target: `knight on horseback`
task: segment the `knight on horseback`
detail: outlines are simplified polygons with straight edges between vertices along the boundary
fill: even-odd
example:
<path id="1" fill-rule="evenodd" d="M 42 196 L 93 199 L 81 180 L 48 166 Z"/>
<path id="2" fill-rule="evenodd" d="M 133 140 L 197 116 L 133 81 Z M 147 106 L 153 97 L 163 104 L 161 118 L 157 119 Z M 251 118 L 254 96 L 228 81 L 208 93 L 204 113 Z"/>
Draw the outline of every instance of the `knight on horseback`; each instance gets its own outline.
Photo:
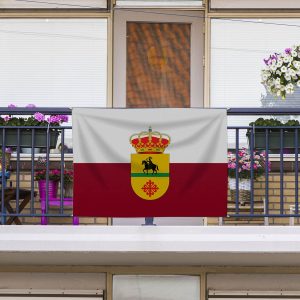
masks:
<path id="1" fill-rule="evenodd" d="M 152 170 L 152 175 L 158 171 L 159 169 L 157 165 L 152 162 L 152 157 L 148 157 L 147 159 L 142 161 L 142 165 L 144 165 L 144 167 L 143 172 L 147 171 L 147 175 L 149 170 Z"/>

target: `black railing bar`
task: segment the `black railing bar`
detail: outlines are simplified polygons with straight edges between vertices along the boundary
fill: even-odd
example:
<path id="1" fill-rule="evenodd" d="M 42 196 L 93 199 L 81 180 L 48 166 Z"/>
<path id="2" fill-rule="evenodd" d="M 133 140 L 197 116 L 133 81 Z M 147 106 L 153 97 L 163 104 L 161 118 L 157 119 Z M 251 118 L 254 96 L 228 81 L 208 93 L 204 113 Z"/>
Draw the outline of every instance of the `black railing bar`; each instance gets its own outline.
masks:
<path id="1" fill-rule="evenodd" d="M 19 202 L 20 178 L 20 150 L 21 152 L 20 143 L 21 143 L 20 138 L 20 130 L 18 127 L 17 132 L 17 153 L 16 170 L 16 212 L 19 213 Z"/>
<path id="2" fill-rule="evenodd" d="M 298 218 L 300 217 L 299 215 L 293 214 L 259 214 L 228 214 L 227 217 L 234 218 L 247 218 L 245 217 L 254 218 L 287 218 L 291 217 Z"/>
<path id="3" fill-rule="evenodd" d="M 269 212 L 269 132 L 267 128 L 265 131 L 266 148 L 265 151 L 265 172 L 265 211 L 266 209 L 265 213 L 268 214 Z"/>
<path id="4" fill-rule="evenodd" d="M 216 109 L 226 109 L 229 116 L 236 115 L 294 115 L 300 115 L 300 108 L 278 107 L 266 108 L 256 107 L 258 108 L 252 107 L 234 107 L 230 108 L 213 108 Z M 41 112 L 42 113 L 51 115 L 52 114 L 61 114 L 72 115 L 72 108 L 64 107 L 37 107 L 33 108 L 17 107 L 16 108 L 0 107 L 0 114 L 17 115 L 24 115 L 33 114 L 37 112 Z M 100 108 L 103 109 L 110 109 L 108 108 Z M 211 109 L 210 107 L 206 109 Z M 206 108 L 201 108 L 204 109 Z"/>
<path id="5" fill-rule="evenodd" d="M 286 214 L 282 215 L 278 214 L 228 214 L 227 217 L 236 217 L 234 218 L 240 217 L 259 218 L 273 217 L 280 218 L 285 218 L 290 217 L 299 218 L 300 216 L 296 214 Z M 20 214 L 14 213 L 6 213 L 5 216 L 8 217 L 73 217 L 73 213 L 67 214 L 60 214 L 46 213 L 48 214 L 35 213 L 34 215 L 30 214 L 26 214 L 18 213 Z M 3 218 L 3 213 L 2 216 Z"/>
<path id="6" fill-rule="evenodd" d="M 50 133 L 49 129 L 47 129 L 46 144 L 46 196 L 46 207 L 45 211 L 47 215 L 48 211 L 49 201 L 49 175 L 50 171 L 49 168 L 50 162 L 49 164 L 50 158 Z"/>
<path id="7" fill-rule="evenodd" d="M 298 159 L 298 129 L 296 129 L 295 132 L 295 213 L 298 214 L 299 212 L 298 201 L 299 203 L 298 196 L 298 174 L 299 170 Z"/>
<path id="8" fill-rule="evenodd" d="M 255 129 L 300 129 L 300 126 L 255 126 Z M 234 130 L 238 128 L 241 129 L 249 129 L 249 130 L 254 127 L 252 126 L 228 126 L 227 129 L 230 130 Z"/>
<path id="9" fill-rule="evenodd" d="M 300 108 L 278 107 L 266 108 L 256 107 L 258 108 L 252 107 L 241 107 L 243 108 L 235 107 L 229 108 L 213 108 L 216 109 L 226 109 L 229 116 L 236 115 L 295 115 L 300 115 Z M 38 107 L 32 108 L 18 107 L 12 108 L 4 107 L 0 107 L 0 114 L 17 115 L 26 115 L 33 114 L 37 112 L 41 112 L 42 113 L 51 115 L 52 114 L 61 114 L 72 115 L 72 108 L 64 107 Z M 103 109 L 111 109 L 109 108 L 100 108 Z M 204 109 L 212 109 L 210 108 L 201 108 Z"/>
<path id="10" fill-rule="evenodd" d="M 8 217 L 73 217 L 73 214 L 56 214 L 50 213 L 45 214 L 35 213 L 34 215 L 30 214 L 25 214 L 19 213 L 21 214 L 13 213 L 6 213 L 5 216 Z M 67 225 L 66 223 L 65 225 Z"/>
<path id="11" fill-rule="evenodd" d="M 280 107 L 276 108 L 275 107 L 271 108 L 264 108 L 242 107 L 243 108 L 235 107 L 230 108 L 213 108 L 216 109 L 227 109 L 227 115 L 282 115 L 289 114 L 300 115 L 300 108 L 287 108 L 289 107 L 284 108 Z M 64 107 L 37 107 L 33 108 L 17 107 L 16 108 L 0 107 L 0 114 L 20 115 L 33 114 L 39 112 L 46 114 L 72 114 L 72 108 Z M 100 108 L 103 109 L 110 109 L 108 108 Z M 211 108 L 206 108 L 209 109 Z"/>
<path id="12" fill-rule="evenodd" d="M 254 158 L 253 154 L 254 148 L 254 128 L 251 129 L 250 142 L 250 213 L 253 214 L 254 212 Z"/>
<path id="13" fill-rule="evenodd" d="M 61 135 L 61 163 L 60 161 L 61 167 L 61 181 L 60 198 L 60 213 L 63 214 L 64 212 L 64 177 L 64 136 L 65 130 L 62 130 Z"/>
<path id="14" fill-rule="evenodd" d="M 284 157 L 283 153 L 284 145 L 284 132 L 282 128 L 280 131 L 280 214 L 283 214 L 284 212 L 284 181 L 283 183 L 284 175 Z"/>
<path id="15" fill-rule="evenodd" d="M 57 114 L 71 115 L 72 114 L 72 110 L 71 108 L 61 107 L 42 107 L 28 108 L 20 107 L 12 108 L 4 107 L 0 107 L 0 114 L 15 115 L 29 115 L 34 114 L 38 112 L 48 115 Z"/>
<path id="16" fill-rule="evenodd" d="M 31 157 L 31 195 L 30 206 L 30 210 L 31 214 L 34 214 L 34 168 L 35 158 L 34 160 L 35 152 L 35 147 L 34 149 L 35 141 L 35 129 L 32 129 L 32 133 L 31 146 L 32 144 L 31 150 L 32 148 Z"/>
<path id="17" fill-rule="evenodd" d="M 239 162 L 239 130 L 237 127 L 236 132 L 236 146 L 235 153 L 236 163 L 235 174 L 236 188 L 235 207 L 236 213 L 239 213 Z"/>
<path id="18" fill-rule="evenodd" d="M 0 129 L 4 128 L 5 129 L 19 129 L 17 128 L 22 129 L 49 129 L 47 128 L 52 129 L 72 129 L 72 126 L 53 126 L 49 125 L 51 126 L 0 126 Z"/>
<path id="19" fill-rule="evenodd" d="M 235 107 L 237 108 L 228 108 L 227 111 L 227 115 L 231 116 L 234 115 L 292 115 L 300 115 L 300 108 L 287 108 L 289 107 L 284 108 L 280 107 L 266 108 L 241 108 Z"/>
<path id="20" fill-rule="evenodd" d="M 5 139 L 6 135 L 5 129 L 2 129 L 2 172 L 1 170 L 2 174 L 1 183 L 2 181 L 1 190 L 1 223 L 3 226 L 6 222 L 6 210 L 4 201 L 5 197 L 5 186 L 4 188 L 6 178 L 5 177 L 5 157 L 6 143 Z"/>

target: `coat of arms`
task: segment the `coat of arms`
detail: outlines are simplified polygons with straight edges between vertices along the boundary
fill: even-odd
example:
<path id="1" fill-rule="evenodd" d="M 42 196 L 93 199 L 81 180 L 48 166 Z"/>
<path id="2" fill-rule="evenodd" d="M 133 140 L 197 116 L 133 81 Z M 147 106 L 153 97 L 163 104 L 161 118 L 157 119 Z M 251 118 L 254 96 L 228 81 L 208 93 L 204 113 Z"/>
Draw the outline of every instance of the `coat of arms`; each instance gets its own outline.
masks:
<path id="1" fill-rule="evenodd" d="M 136 154 L 131 154 L 131 184 L 134 191 L 140 198 L 147 200 L 156 200 L 165 194 L 169 186 L 169 154 L 164 154 L 164 152 L 170 143 L 170 138 L 167 134 L 163 134 L 156 131 L 152 131 L 151 126 L 148 131 L 144 131 L 137 134 L 133 134 L 130 138 L 130 142 L 137 152 Z"/>

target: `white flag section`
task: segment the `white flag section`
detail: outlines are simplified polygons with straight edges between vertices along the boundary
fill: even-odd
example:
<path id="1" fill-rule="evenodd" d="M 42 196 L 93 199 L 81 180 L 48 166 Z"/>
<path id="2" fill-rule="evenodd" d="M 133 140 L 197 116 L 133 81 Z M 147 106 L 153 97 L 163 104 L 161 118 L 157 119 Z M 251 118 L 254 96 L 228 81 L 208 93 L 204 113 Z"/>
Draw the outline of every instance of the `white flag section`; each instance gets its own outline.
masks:
<path id="1" fill-rule="evenodd" d="M 227 119 L 226 110 L 218 109 L 100 109 L 73 108 L 73 136 L 75 181 L 74 188 L 74 214 L 80 216 L 126 217 L 165 216 L 226 216 L 227 186 Z"/>

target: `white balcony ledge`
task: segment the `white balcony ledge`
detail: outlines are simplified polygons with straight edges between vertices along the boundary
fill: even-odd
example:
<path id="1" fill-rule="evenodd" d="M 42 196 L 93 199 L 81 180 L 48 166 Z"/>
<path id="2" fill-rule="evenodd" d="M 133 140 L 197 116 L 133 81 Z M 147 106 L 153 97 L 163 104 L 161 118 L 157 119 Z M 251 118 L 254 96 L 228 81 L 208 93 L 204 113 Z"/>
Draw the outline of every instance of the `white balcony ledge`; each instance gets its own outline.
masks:
<path id="1" fill-rule="evenodd" d="M 7 265 L 178 265 L 218 266 L 222 265 L 243 266 L 300 266 L 300 227 L 236 227 L 191 227 L 125 226 L 42 226 L 0 226 L 0 265 Z"/>

